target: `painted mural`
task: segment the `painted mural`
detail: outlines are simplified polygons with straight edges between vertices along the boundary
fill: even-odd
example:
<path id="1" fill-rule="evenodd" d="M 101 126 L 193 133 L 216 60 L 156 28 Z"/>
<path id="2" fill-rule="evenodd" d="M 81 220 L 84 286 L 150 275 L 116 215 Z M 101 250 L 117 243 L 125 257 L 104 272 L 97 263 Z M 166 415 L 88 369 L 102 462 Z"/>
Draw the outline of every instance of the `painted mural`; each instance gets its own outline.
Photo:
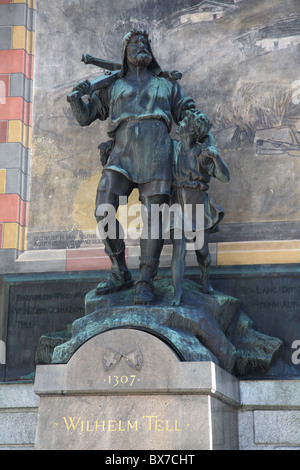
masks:
<path id="1" fill-rule="evenodd" d="M 127 31 L 137 27 L 148 31 L 156 58 L 163 69 L 178 69 L 183 75 L 181 83 L 187 94 L 194 98 L 198 107 L 209 116 L 213 124 L 212 130 L 221 154 L 231 170 L 231 181 L 226 186 L 213 182 L 211 191 L 224 208 L 226 215 L 218 240 L 291 239 L 300 227 L 300 66 L 300 4 L 298 0 L 181 0 L 83 0 L 39 0 L 36 33 L 36 56 L 32 166 L 31 209 L 29 224 L 29 248 L 36 248 L 34 241 L 41 232 L 66 233 L 87 233 L 95 229 L 94 213 L 94 198 L 101 171 L 98 146 L 102 141 L 107 140 L 105 123 L 94 124 L 88 128 L 79 128 L 65 98 L 76 82 L 84 78 L 92 79 L 101 74 L 101 69 L 81 62 L 82 53 L 120 62 L 122 38 Z M 237 238 L 237 233 L 242 233 L 244 238 Z"/>

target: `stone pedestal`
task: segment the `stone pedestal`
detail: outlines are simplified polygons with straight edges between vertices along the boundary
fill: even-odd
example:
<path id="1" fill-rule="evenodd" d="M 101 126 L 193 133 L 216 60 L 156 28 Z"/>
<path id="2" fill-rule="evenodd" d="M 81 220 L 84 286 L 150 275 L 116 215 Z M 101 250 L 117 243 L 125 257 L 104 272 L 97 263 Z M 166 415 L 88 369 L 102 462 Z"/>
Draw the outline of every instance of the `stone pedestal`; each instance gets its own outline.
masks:
<path id="1" fill-rule="evenodd" d="M 154 305 L 133 305 L 134 287 L 102 296 L 97 295 L 95 288 L 85 296 L 85 316 L 76 320 L 64 331 L 49 333 L 40 338 L 36 359 L 38 364 L 54 363 L 58 364 L 67 363 L 80 346 L 94 336 L 113 329 L 128 328 L 145 331 L 156 336 L 171 346 L 182 361 L 193 362 L 211 361 L 233 375 L 242 376 L 249 370 L 268 370 L 282 349 L 282 341 L 257 331 L 252 321 L 241 309 L 239 299 L 214 291 L 213 295 L 206 295 L 201 292 L 197 283 L 187 279 L 183 281 L 183 300 L 180 306 L 171 306 L 174 293 L 171 277 L 156 281 L 155 289 L 156 301 Z"/>
<path id="2" fill-rule="evenodd" d="M 37 367 L 35 383 L 35 393 L 40 396 L 40 401 L 35 449 L 65 449 L 148 450 L 175 450 L 238 449 L 238 437 L 237 412 L 239 405 L 239 387 L 238 380 L 212 362 L 182 362 L 170 346 L 157 337 L 143 331 L 123 328 L 104 332 L 91 338 L 80 347 L 66 364 L 41 365 Z"/>

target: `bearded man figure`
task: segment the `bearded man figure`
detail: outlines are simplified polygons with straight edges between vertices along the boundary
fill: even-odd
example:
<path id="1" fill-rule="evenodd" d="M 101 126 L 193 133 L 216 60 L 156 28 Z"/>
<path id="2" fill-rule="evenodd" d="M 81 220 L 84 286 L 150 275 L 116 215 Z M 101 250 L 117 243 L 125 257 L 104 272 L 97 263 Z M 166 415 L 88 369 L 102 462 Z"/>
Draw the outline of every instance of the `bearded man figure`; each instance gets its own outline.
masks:
<path id="1" fill-rule="evenodd" d="M 154 295 L 153 280 L 156 274 L 163 245 L 162 232 L 158 230 L 159 238 L 151 239 L 151 208 L 153 204 L 160 205 L 168 203 L 171 190 L 172 164 L 172 140 L 170 134 L 173 119 L 177 125 L 189 111 L 195 111 L 195 103 L 191 98 L 187 97 L 172 74 L 161 69 L 153 54 L 146 31 L 133 30 L 125 35 L 123 40 L 122 67 L 116 79 L 106 87 L 91 94 L 88 104 L 80 98 L 71 101 L 73 114 L 81 126 L 88 126 L 97 119 L 104 120 L 108 119 L 108 135 L 113 141 L 112 149 L 104 168 L 98 187 L 96 201 L 96 219 L 101 228 L 102 233 L 107 232 L 105 217 L 100 209 L 104 204 L 112 205 L 117 212 L 120 196 L 129 196 L 134 188 L 138 188 L 140 201 L 145 208 L 147 231 L 150 237 L 140 239 L 141 254 L 140 258 L 139 275 L 136 283 L 134 300 L 136 304 L 154 303 Z M 117 220 L 117 237 L 102 237 L 106 253 L 110 257 L 112 265 L 109 277 L 98 285 L 97 294 L 104 294 L 127 288 L 133 285 L 132 277 L 125 260 L 125 245 L 120 224 Z M 90 83 L 87 79 L 78 83 L 72 91 L 89 93 Z"/>

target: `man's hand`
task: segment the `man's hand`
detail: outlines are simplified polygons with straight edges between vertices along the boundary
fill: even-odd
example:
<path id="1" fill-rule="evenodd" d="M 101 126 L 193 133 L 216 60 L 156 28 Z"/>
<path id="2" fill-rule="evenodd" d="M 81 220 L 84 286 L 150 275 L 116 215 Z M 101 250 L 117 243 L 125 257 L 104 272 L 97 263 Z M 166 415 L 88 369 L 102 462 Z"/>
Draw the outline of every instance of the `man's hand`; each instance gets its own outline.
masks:
<path id="1" fill-rule="evenodd" d="M 86 64 L 92 64 L 92 61 L 93 57 L 89 54 L 83 54 L 82 57 L 81 61 L 85 63 Z"/>
<path id="2" fill-rule="evenodd" d="M 90 88 L 91 84 L 88 78 L 77 83 L 75 87 L 72 90 L 72 92 L 80 92 L 84 95 L 86 95 L 90 93 Z"/>

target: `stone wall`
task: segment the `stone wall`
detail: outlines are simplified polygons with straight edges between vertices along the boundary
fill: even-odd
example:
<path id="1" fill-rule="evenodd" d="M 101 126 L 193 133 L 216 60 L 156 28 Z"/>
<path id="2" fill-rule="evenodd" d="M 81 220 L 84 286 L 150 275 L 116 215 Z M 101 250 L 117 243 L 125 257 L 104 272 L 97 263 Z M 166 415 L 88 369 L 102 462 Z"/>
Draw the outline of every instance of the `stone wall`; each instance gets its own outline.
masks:
<path id="1" fill-rule="evenodd" d="M 239 411 L 239 450 L 300 450 L 300 436 L 299 432 L 300 414 L 300 380 L 286 381 L 263 381 L 240 381 L 240 387 L 241 407 Z M 32 382 L 27 384 L 0 384 L 0 450 L 20 449 L 29 450 L 34 448 L 39 398 L 34 394 Z"/>
<path id="2" fill-rule="evenodd" d="M 34 446 L 39 398 L 34 393 L 32 384 L 24 384 L 0 384 L 0 450 L 31 450 Z"/>
<path id="3" fill-rule="evenodd" d="M 35 18 L 36 0 L 2 0 L 0 6 L 0 248 L 1 272 L 5 272 L 8 267 L 13 265 L 20 253 L 26 249 L 30 179 L 30 166 L 32 123 L 32 95 L 34 70 Z"/>
<path id="4" fill-rule="evenodd" d="M 299 226 L 300 222 L 298 173 L 299 169 L 300 141 L 299 80 L 297 68 L 292 65 L 299 62 L 300 6 L 296 0 L 272 0 L 272 9 L 269 1 L 242 0 L 236 3 L 230 0 L 204 3 L 194 0 L 175 1 L 139 0 L 124 3 L 89 0 L 82 11 L 82 2 L 78 0 L 56 0 L 50 3 L 45 0 L 1 0 L 0 46 L 1 64 L 1 100 L 0 129 L 0 272 L 64 271 L 106 269 L 108 263 L 98 236 L 93 213 L 96 188 L 102 171 L 97 145 L 107 139 L 105 122 L 81 129 L 72 115 L 66 96 L 78 80 L 97 77 L 102 70 L 80 62 L 82 52 L 120 62 L 121 37 L 129 30 L 135 27 L 148 29 L 156 57 L 163 68 L 180 70 L 183 74 L 181 85 L 195 100 L 198 107 L 208 114 L 213 124 L 212 130 L 221 154 L 231 169 L 231 180 L 228 186 L 215 181 L 210 188 L 216 200 L 222 202 L 226 215 L 220 233 L 211 237 L 211 249 L 216 255 L 213 261 L 217 266 L 263 264 L 300 263 Z M 138 243 L 128 239 L 128 256 L 133 267 L 137 267 Z M 129 203 L 138 202 L 135 190 Z M 170 252 L 167 246 L 165 252 L 168 257 Z M 34 108 L 30 105 L 34 96 Z"/>
<path id="5" fill-rule="evenodd" d="M 300 450 L 300 380 L 286 381 L 275 380 L 275 381 L 240 381 L 241 405 L 241 409 L 239 415 L 239 436 L 240 450 Z"/>

